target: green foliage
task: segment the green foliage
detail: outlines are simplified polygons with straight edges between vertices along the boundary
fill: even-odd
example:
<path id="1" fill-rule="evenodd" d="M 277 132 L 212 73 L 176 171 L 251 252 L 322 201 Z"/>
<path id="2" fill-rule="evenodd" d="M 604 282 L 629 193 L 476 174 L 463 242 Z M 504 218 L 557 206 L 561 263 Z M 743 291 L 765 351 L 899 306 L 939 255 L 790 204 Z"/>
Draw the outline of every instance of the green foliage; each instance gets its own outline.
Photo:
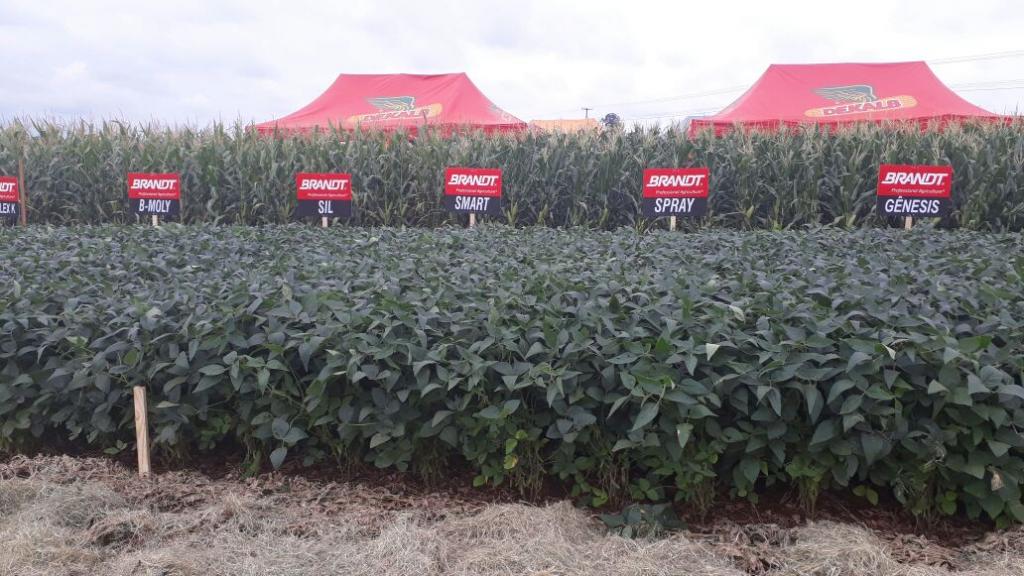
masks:
<path id="1" fill-rule="evenodd" d="M 1024 436 L 1024 239 L 1018 234 L 885 230 L 782 232 L 635 233 L 492 226 L 442 230 L 291 226 L 233 227 L 167 225 L 6 229 L 0 237 L 0 448 L 79 444 L 114 452 L 133 445 L 131 385 L 148 387 L 155 447 L 176 457 L 241 447 L 251 463 L 362 461 L 438 479 L 453 467 L 470 467 L 478 485 L 506 484 L 530 495 L 548 479 L 567 483 L 581 502 L 599 506 L 651 500 L 680 501 L 707 511 L 716 492 L 751 498 L 772 485 L 794 486 L 809 511 L 821 489 L 850 490 L 872 503 L 884 492 L 921 516 L 956 513 L 1021 522 Z"/>
<path id="2" fill-rule="evenodd" d="M 927 131 L 912 127 L 862 125 L 834 131 L 814 129 L 767 133 L 736 131 L 719 139 L 707 133 L 691 140 L 678 130 L 608 130 L 601 133 L 555 134 L 530 133 L 517 137 L 464 134 L 447 140 L 429 132 L 412 141 L 400 134 L 321 132 L 310 136 L 266 137 L 243 125 L 216 125 L 201 129 L 127 125 L 119 122 L 65 125 L 17 120 L 0 126 L 0 174 L 15 174 L 20 156 L 25 160 L 29 210 L 32 222 L 59 224 L 133 223 L 138 217 L 127 210 L 125 174 L 130 171 L 169 171 L 182 173 L 184 223 L 261 224 L 288 222 L 295 205 L 294 174 L 301 171 L 345 171 L 353 173 L 355 225 L 437 227 L 466 220 L 442 210 L 443 168 L 452 165 L 503 167 L 505 212 L 494 220 L 513 225 L 583 226 L 598 229 L 665 227 L 665 221 L 646 221 L 637 214 L 643 168 L 663 166 L 709 166 L 713 190 L 706 219 L 681 223 L 685 228 L 718 227 L 773 229 L 823 225 L 854 227 L 886 224 L 875 212 L 875 189 L 880 162 L 952 164 L 954 211 L 941 224 L 977 230 L 1024 230 L 1024 124 L 968 124 Z"/>
<path id="3" fill-rule="evenodd" d="M 631 504 L 616 514 L 604 514 L 599 517 L 611 531 L 623 537 L 640 539 L 657 537 L 669 531 L 684 529 L 686 524 L 680 520 L 670 505 L 664 503 L 660 504 Z"/>

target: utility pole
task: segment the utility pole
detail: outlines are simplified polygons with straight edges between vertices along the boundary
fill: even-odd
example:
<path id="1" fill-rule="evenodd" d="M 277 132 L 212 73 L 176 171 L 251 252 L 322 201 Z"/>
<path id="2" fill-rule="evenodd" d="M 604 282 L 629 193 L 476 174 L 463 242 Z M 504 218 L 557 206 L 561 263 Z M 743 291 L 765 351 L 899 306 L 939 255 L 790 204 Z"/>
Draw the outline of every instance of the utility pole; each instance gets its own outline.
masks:
<path id="1" fill-rule="evenodd" d="M 585 119 L 588 119 L 589 117 L 589 111 L 593 110 L 593 108 L 585 107 L 581 108 L 585 111 Z"/>

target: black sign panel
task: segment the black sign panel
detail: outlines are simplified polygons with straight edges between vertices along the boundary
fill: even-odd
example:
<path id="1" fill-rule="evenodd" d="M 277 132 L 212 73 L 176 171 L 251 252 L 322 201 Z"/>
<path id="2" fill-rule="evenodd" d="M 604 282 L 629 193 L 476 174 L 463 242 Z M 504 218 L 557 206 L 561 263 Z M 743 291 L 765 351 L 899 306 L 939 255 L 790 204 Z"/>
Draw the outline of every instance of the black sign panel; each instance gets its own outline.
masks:
<path id="1" fill-rule="evenodd" d="M 20 213 L 20 206 L 18 203 L 0 202 L 0 222 L 13 224 L 16 223 Z"/>
<path id="2" fill-rule="evenodd" d="M 496 215 L 502 215 L 501 197 L 495 197 L 453 195 L 447 195 L 443 197 L 443 205 L 447 211 L 466 213 L 474 213 Z"/>
<path id="3" fill-rule="evenodd" d="M 294 214 L 298 217 L 340 217 L 349 218 L 352 214 L 352 200 L 299 200 Z"/>
<path id="4" fill-rule="evenodd" d="M 130 210 L 134 213 L 141 215 L 155 215 L 169 218 L 173 218 L 178 216 L 180 212 L 180 200 L 165 199 L 129 198 Z"/>

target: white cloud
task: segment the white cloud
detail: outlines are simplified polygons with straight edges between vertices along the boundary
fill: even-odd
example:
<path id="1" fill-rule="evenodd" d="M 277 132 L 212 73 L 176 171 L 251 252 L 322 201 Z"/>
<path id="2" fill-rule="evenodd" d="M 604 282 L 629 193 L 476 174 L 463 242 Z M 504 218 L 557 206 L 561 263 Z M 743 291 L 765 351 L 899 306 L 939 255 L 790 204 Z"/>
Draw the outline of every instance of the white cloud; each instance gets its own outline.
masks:
<path id="1" fill-rule="evenodd" d="M 334 2 L 256 0 L 147 2 L 130 1 L 6 0 L 0 8 L 0 49 L 6 64 L 0 68 L 0 116 L 27 115 L 202 122 L 218 119 L 264 120 L 286 114 L 314 99 L 340 72 L 466 72 L 499 105 L 521 118 L 581 115 L 583 106 L 595 107 L 594 115 L 614 111 L 627 118 L 651 118 L 720 109 L 739 93 L 636 103 L 751 84 L 769 63 L 935 59 L 1024 49 L 1020 34 L 1024 17 L 1014 1 L 854 2 L 803 1 L 777 2 L 634 2 L 530 0 L 502 3 L 438 0 L 432 2 L 351 0 Z M 1024 87 L 1024 56 L 934 65 L 937 75 L 951 85 L 1021 79 L 1003 86 Z M 964 97 L 996 113 L 1023 109 L 1024 89 L 996 90 L 967 86 Z"/>

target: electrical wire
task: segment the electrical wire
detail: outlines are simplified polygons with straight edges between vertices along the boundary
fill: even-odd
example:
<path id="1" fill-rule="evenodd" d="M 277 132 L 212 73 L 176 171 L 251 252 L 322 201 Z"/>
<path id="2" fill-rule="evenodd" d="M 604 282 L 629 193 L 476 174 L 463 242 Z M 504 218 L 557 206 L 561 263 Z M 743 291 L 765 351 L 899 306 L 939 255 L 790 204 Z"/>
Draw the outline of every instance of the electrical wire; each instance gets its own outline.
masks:
<path id="1" fill-rule="evenodd" d="M 606 109 L 616 107 L 630 107 L 638 105 L 660 103 L 734 93 L 747 89 L 749 85 L 736 86 L 644 100 L 639 100 L 593 105 L 592 109 Z M 942 65 L 987 60 L 1024 57 L 1024 50 L 1007 51 L 952 57 L 941 59 L 927 60 L 929 65 Z M 1021 89 L 1015 83 L 1024 82 L 1024 79 L 1008 80 L 948 85 L 952 89 L 956 89 L 960 91 L 979 91 L 1012 90 Z M 626 120 L 638 120 L 677 117 L 685 117 L 693 114 L 682 112 L 668 112 L 664 114 L 629 117 L 625 117 Z M 721 106 L 710 110 L 715 112 L 726 105 Z M 707 112 L 703 109 L 698 112 Z"/>

